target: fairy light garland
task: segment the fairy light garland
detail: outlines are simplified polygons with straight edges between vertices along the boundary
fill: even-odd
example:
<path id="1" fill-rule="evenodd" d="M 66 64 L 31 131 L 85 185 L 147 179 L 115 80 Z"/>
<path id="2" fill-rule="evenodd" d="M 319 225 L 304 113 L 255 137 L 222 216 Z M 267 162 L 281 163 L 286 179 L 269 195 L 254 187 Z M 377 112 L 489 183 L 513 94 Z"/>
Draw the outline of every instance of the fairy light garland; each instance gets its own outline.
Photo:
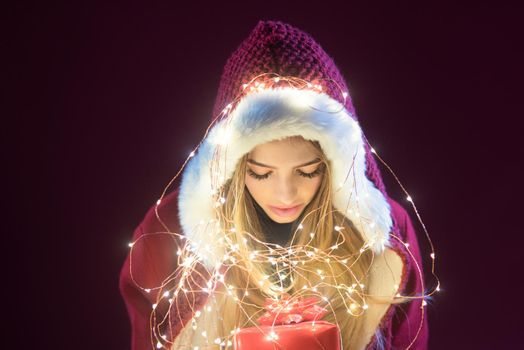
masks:
<path id="1" fill-rule="evenodd" d="M 212 298 L 216 295 L 226 294 L 235 301 L 242 311 L 243 297 L 250 296 L 251 289 L 226 284 L 225 279 L 228 270 L 235 266 L 244 266 L 245 262 L 239 252 L 239 245 L 230 240 L 227 234 L 217 242 L 226 252 L 221 262 L 212 269 L 205 269 L 210 277 L 200 288 L 194 289 L 190 282 L 197 265 L 202 266 L 202 257 L 197 254 L 183 234 L 172 232 L 159 216 L 158 209 L 169 188 L 182 172 L 189 160 L 193 157 L 212 127 L 218 121 L 226 118 L 245 94 L 268 89 L 292 88 L 300 90 L 311 90 L 321 93 L 324 89 L 320 81 L 310 82 L 294 77 L 282 76 L 272 73 L 260 74 L 241 86 L 243 91 L 215 117 L 197 147 L 191 151 L 180 169 L 165 187 L 155 206 L 156 217 L 165 229 L 165 232 L 145 233 L 134 242 L 129 243 L 131 257 L 138 241 L 152 235 L 172 235 L 182 243 L 175 253 L 178 261 L 177 269 L 159 286 L 144 288 L 134 280 L 132 266 L 130 262 L 131 277 L 137 286 L 146 293 L 159 291 L 156 302 L 151 305 L 151 319 L 157 349 L 169 349 L 173 343 L 159 330 L 178 315 L 170 315 L 171 309 L 178 310 L 179 298 L 187 299 L 189 295 L 194 296 L 204 293 Z M 349 315 L 359 318 L 368 308 L 366 286 L 358 280 L 350 268 L 368 249 L 372 252 L 370 242 L 365 243 L 356 253 L 342 256 L 335 253 L 347 238 L 343 227 L 335 225 L 333 234 L 337 235 L 336 243 L 324 251 L 311 245 L 316 232 L 302 233 L 303 227 L 301 223 L 294 234 L 305 234 L 309 236 L 307 245 L 296 245 L 285 247 L 260 241 L 250 233 L 246 233 L 245 244 L 250 240 L 255 241 L 264 248 L 250 251 L 247 259 L 252 263 L 269 264 L 274 267 L 272 274 L 266 275 L 258 282 L 260 287 L 267 286 L 281 293 L 285 293 L 289 285 L 293 285 L 292 276 L 314 274 L 319 278 L 318 284 L 308 280 L 301 288 L 297 287 L 290 300 L 306 296 L 318 296 L 329 310 L 333 310 L 332 303 L 338 299 L 342 301 Z M 432 241 L 412 198 L 393 171 L 363 136 L 371 151 L 392 174 L 406 196 L 406 201 L 411 204 L 430 244 L 431 273 L 436 282 L 436 287 L 427 294 L 411 296 L 398 293 L 400 286 L 396 283 L 391 287 L 396 299 L 420 299 L 422 312 L 419 328 L 408 349 L 413 345 L 423 325 L 424 310 L 427 305 L 426 299 L 441 290 L 439 280 L 435 272 L 436 255 Z M 349 286 L 341 284 L 330 284 L 337 277 L 324 270 L 309 271 L 308 266 L 312 261 L 343 266 L 346 273 L 350 273 L 356 281 Z M 233 329 L 228 337 L 209 339 L 206 330 L 199 334 L 209 347 L 218 346 L 222 349 L 231 348 L 234 335 L 244 326 L 252 326 L 243 324 Z M 390 233 L 391 237 L 402 245 L 415 265 L 422 286 L 424 283 L 422 271 L 411 251 L 408 243 L 403 241 L 396 235 Z M 213 307 L 209 304 L 200 310 L 192 310 L 193 316 L 190 321 L 192 330 L 197 332 L 197 321 L 203 314 L 213 312 Z M 374 229 L 375 223 L 350 207 L 345 211 L 364 221 L 369 229 Z M 216 198 L 215 208 L 224 205 L 228 199 L 218 194 L 218 189 L 213 189 L 210 194 Z M 156 325 L 156 313 L 159 305 L 168 306 L 167 315 Z M 202 219 L 201 224 L 207 227 L 214 226 L 217 230 L 221 229 L 220 222 L 215 219 L 206 221 Z M 267 341 L 278 341 L 278 335 L 271 330 L 266 336 Z M 319 292 L 328 289 L 337 292 L 331 299 Z M 337 85 L 344 105 L 348 96 L 333 80 L 329 81 Z M 199 346 L 191 346 L 192 350 L 201 350 Z M 231 232 L 235 233 L 235 228 L 231 228 Z M 360 195 L 369 196 L 368 192 Z"/>

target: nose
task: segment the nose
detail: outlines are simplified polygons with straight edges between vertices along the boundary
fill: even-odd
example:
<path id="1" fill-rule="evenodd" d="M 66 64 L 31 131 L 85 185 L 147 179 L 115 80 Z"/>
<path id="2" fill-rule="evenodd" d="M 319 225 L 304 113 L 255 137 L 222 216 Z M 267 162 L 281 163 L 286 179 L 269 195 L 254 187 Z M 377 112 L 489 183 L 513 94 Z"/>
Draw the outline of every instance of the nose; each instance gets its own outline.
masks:
<path id="1" fill-rule="evenodd" d="M 275 189 L 275 193 L 277 202 L 285 206 L 296 204 L 296 198 L 298 190 L 297 185 L 291 177 L 284 177 L 277 182 Z"/>

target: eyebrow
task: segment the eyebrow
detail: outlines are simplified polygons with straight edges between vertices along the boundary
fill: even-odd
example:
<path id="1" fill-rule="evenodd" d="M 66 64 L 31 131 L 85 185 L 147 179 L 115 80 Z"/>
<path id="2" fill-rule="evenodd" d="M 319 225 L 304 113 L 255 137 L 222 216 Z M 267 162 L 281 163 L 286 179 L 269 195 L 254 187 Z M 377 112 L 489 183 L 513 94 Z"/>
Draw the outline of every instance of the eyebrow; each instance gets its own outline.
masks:
<path id="1" fill-rule="evenodd" d="M 269 165 L 265 165 L 267 164 L 260 163 L 252 159 L 248 159 L 247 162 L 258 166 L 265 167 L 273 169 L 276 169 L 276 167 Z M 298 168 L 310 165 L 315 164 L 321 161 L 320 157 L 310 161 L 303 164 L 299 165 L 293 168 Z"/>

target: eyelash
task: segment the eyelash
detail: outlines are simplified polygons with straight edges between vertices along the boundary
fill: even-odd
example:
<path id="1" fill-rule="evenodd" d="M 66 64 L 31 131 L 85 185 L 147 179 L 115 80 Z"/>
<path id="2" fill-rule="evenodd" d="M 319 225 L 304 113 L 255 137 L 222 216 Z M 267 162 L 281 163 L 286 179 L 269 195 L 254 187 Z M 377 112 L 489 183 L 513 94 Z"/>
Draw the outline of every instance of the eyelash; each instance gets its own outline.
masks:
<path id="1" fill-rule="evenodd" d="M 310 179 L 319 175 L 323 172 L 323 165 L 321 164 L 316 170 L 310 173 L 306 173 L 299 170 L 298 171 L 299 176 L 305 177 Z M 263 180 L 268 178 L 271 173 L 272 172 L 269 172 L 263 175 L 256 174 L 255 172 L 250 169 L 247 169 L 249 175 L 258 180 Z"/>

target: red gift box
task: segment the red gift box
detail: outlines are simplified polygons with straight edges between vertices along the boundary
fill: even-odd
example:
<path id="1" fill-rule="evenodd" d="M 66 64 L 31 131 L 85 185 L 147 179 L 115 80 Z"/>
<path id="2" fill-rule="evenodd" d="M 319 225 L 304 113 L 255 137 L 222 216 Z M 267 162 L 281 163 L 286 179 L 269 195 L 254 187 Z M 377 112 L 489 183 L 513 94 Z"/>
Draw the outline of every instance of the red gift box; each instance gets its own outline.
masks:
<path id="1" fill-rule="evenodd" d="M 266 300 L 266 313 L 258 319 L 260 326 L 241 329 L 234 335 L 234 350 L 341 350 L 339 328 L 334 324 L 319 320 L 327 310 L 316 305 L 317 298 L 310 298 L 293 300 L 286 298 L 278 301 Z"/>

